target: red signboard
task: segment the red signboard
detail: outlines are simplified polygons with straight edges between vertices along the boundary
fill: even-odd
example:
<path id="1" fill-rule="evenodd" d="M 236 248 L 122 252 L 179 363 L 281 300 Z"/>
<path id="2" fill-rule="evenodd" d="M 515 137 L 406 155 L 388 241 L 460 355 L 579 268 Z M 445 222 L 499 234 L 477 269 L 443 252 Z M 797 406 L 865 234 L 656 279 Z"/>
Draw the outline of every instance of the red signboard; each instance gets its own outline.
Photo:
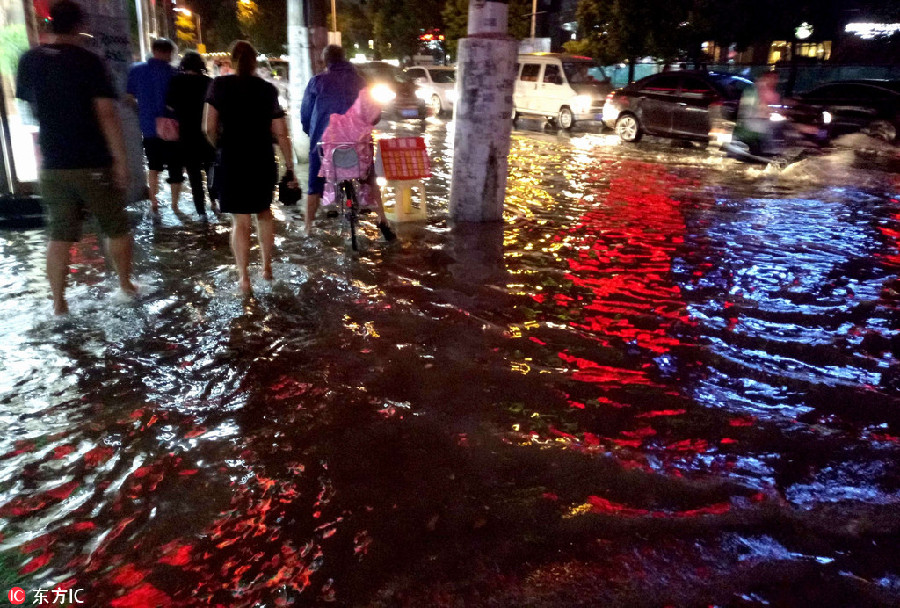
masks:
<path id="1" fill-rule="evenodd" d="M 385 178 L 389 181 L 406 181 L 419 180 L 431 176 L 430 163 L 423 137 L 404 137 L 402 138 L 390 138 L 378 140 Z"/>

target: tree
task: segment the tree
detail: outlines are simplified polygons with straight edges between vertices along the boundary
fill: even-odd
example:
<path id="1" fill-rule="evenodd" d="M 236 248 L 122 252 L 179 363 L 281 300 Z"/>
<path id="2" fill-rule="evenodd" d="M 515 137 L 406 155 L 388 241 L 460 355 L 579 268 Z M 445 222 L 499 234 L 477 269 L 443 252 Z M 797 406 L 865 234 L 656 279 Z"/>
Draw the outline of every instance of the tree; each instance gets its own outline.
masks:
<path id="1" fill-rule="evenodd" d="M 579 45 L 581 52 L 586 52 L 603 63 L 611 63 L 627 60 L 629 64 L 629 82 L 634 79 L 634 64 L 638 58 L 648 54 L 652 46 L 651 39 L 651 25 L 656 17 L 652 12 L 655 4 L 649 0 L 642 2 L 631 0 L 580 0 L 575 14 L 583 37 Z M 566 47 L 573 50 L 573 44 Z"/>
<path id="2" fill-rule="evenodd" d="M 373 4 L 373 31 L 376 53 L 382 57 L 390 57 L 394 56 L 400 59 L 413 56 L 416 51 L 421 27 L 413 10 L 409 10 L 409 0 L 376 0 Z"/>
<path id="3" fill-rule="evenodd" d="M 351 2 L 338 3 L 338 29 L 342 35 L 342 43 L 349 55 L 354 47 L 361 49 L 368 49 L 368 40 L 374 40 L 374 35 L 372 19 L 364 6 Z"/>
<path id="4" fill-rule="evenodd" d="M 5 76 L 15 81 L 19 58 L 29 47 L 26 29 L 25 25 L 17 24 L 7 24 L 0 27 L 0 76 Z"/>
<path id="5" fill-rule="evenodd" d="M 282 54 L 286 52 L 286 39 L 287 5 L 285 0 L 238 0 L 236 4 L 237 20 L 241 31 L 244 35 L 261 53 L 270 54 Z"/>
<path id="6" fill-rule="evenodd" d="M 441 12 L 445 26 L 444 30 L 448 49 L 452 55 L 456 56 L 458 39 L 466 37 L 468 32 L 468 0 L 447 0 Z M 530 33 L 530 14 L 532 10 L 532 4 L 530 0 L 510 0 L 508 7 L 508 34 L 519 41 L 529 37 Z"/>
<path id="7" fill-rule="evenodd" d="M 706 60 L 700 46 L 705 40 L 719 40 L 718 34 L 726 33 L 729 38 L 737 37 L 736 25 L 740 20 L 734 9 L 737 4 L 748 4 L 750 0 L 580 0 L 576 12 L 581 38 L 564 45 L 567 50 L 588 54 L 606 64 L 624 61 L 629 62 L 629 81 L 634 80 L 634 63 L 642 57 L 649 56 L 668 62 L 678 59 L 687 59 L 696 65 Z M 771 0 L 754 0 L 759 13 L 758 3 Z"/>
<path id="8" fill-rule="evenodd" d="M 178 11 L 175 15 L 175 22 L 176 42 L 179 48 L 191 48 L 196 46 L 197 42 L 197 35 L 193 17 L 190 17 Z"/>
<path id="9" fill-rule="evenodd" d="M 442 0 L 373 0 L 370 6 L 372 26 L 372 35 L 375 42 L 376 57 L 396 57 L 401 59 L 415 55 L 418 49 L 420 34 L 433 29 L 443 30 L 444 25 L 441 15 Z"/>
<path id="10" fill-rule="evenodd" d="M 457 53 L 458 39 L 467 36 L 468 8 L 469 0 L 447 0 L 442 12 L 442 16 L 445 24 L 445 30 L 446 43 L 449 53 L 455 57 Z"/>
<path id="11" fill-rule="evenodd" d="M 178 4 L 187 5 L 202 18 L 201 28 L 203 41 L 209 52 L 223 51 L 227 50 L 232 42 L 243 37 L 237 19 L 237 10 L 235 0 L 186 0 Z"/>

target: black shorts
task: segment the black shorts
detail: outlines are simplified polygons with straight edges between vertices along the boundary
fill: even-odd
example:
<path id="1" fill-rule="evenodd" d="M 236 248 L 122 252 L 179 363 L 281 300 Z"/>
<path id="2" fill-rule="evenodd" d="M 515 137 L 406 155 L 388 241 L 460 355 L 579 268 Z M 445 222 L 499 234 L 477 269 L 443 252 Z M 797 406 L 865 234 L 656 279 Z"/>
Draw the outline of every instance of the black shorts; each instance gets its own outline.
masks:
<path id="1" fill-rule="evenodd" d="M 157 138 L 144 138 L 143 143 L 148 163 L 148 169 L 152 171 L 161 171 L 168 168 L 168 183 L 180 183 L 184 181 L 182 169 L 182 164 L 179 158 L 179 150 L 177 142 L 167 141 Z"/>

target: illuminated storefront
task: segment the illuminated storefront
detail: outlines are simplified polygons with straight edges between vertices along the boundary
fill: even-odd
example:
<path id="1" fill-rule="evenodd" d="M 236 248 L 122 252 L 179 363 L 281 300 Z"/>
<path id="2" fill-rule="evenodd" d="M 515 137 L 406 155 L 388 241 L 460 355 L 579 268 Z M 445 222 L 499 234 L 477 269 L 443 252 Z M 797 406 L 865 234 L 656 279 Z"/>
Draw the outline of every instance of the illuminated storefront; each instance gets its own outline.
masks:
<path id="1" fill-rule="evenodd" d="M 19 56 L 37 41 L 38 35 L 36 24 L 35 6 L 27 0 L 0 0 L 0 88 L 2 92 L 2 104 L 0 108 L 0 122 L 2 158 L 2 175 L 0 179 L 0 195 L 13 194 L 30 194 L 34 192 L 38 166 L 37 127 L 29 115 L 27 106 L 15 99 L 15 77 Z"/>
<path id="2" fill-rule="evenodd" d="M 808 60 L 817 60 L 826 61 L 831 58 L 832 41 L 823 41 L 819 42 L 800 42 L 796 43 L 797 58 L 805 58 Z M 788 41 L 775 41 L 771 44 L 769 52 L 768 63 L 773 64 L 791 59 L 791 43 Z"/>

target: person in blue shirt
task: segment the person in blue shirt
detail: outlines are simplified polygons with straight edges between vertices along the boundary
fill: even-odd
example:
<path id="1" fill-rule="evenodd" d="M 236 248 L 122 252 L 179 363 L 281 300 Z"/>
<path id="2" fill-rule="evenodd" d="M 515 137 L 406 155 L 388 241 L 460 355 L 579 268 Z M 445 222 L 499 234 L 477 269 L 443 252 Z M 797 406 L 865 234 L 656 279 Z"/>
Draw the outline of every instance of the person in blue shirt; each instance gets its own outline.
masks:
<path id="1" fill-rule="evenodd" d="M 137 104 L 144 147 L 148 162 L 149 184 L 149 193 L 152 213 L 158 213 L 157 193 L 159 182 L 159 173 L 164 169 L 168 169 L 168 182 L 171 188 L 172 209 L 177 212 L 181 188 L 184 180 L 180 162 L 177 158 L 177 142 L 164 141 L 158 135 L 156 129 L 156 118 L 164 116 L 169 83 L 177 71 L 171 64 L 176 45 L 166 38 L 155 39 L 152 45 L 152 56 L 148 61 L 134 64 L 129 72 L 127 82 L 127 92 L 132 102 Z"/>
<path id="2" fill-rule="evenodd" d="M 326 71 L 313 77 L 306 88 L 301 107 L 301 120 L 303 131 L 309 135 L 310 143 L 308 192 L 305 218 L 305 230 L 307 235 L 311 234 L 313 220 L 320 203 L 325 181 L 323 177 L 319 177 L 321 162 L 316 146 L 328 125 L 331 114 L 344 114 L 351 108 L 360 93 L 367 85 L 365 80 L 350 63 L 346 61 L 343 48 L 337 45 L 328 45 L 323 52 L 323 59 L 327 67 Z M 380 222 L 379 227 L 388 240 L 395 238 L 386 222 Z"/>

